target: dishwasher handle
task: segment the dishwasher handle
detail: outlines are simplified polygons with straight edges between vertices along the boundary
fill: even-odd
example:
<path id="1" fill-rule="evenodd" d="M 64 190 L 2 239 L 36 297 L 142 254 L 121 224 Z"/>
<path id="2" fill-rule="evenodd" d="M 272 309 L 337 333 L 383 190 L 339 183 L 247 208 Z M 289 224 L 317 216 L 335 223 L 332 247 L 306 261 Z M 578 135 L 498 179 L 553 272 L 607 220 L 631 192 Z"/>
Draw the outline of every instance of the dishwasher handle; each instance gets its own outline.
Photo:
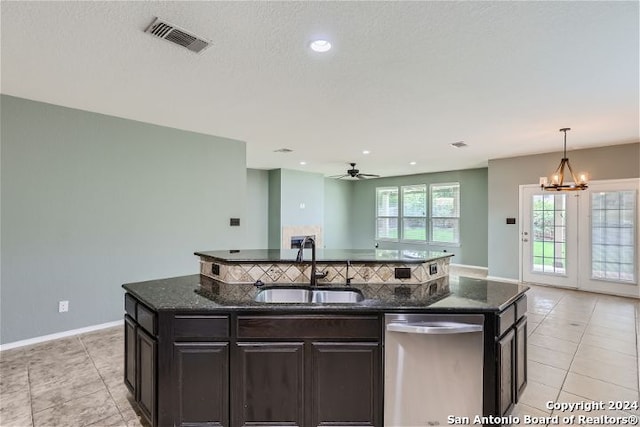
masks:
<path id="1" fill-rule="evenodd" d="M 421 334 L 454 334 L 478 332 L 483 332 L 483 324 L 475 324 L 455 322 L 447 322 L 439 321 L 435 322 L 423 321 L 421 322 L 407 322 L 389 323 L 386 327 L 387 331 L 394 332 Z"/>

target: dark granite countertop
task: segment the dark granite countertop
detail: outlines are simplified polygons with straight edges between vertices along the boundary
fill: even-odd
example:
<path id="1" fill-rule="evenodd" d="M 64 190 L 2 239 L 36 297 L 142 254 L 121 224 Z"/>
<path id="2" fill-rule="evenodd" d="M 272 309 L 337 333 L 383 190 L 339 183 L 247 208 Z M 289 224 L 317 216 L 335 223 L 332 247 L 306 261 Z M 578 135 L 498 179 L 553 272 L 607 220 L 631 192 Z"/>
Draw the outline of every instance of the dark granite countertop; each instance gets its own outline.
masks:
<path id="1" fill-rule="evenodd" d="M 124 284 L 123 288 L 152 309 L 159 311 L 216 311 L 221 312 L 244 311 L 262 311 L 267 312 L 290 311 L 304 311 L 315 312 L 319 311 L 360 312 L 423 311 L 446 312 L 496 312 L 502 310 L 529 289 L 528 286 L 478 279 L 452 277 L 450 281 L 450 294 L 435 300 L 424 301 L 402 300 L 366 300 L 362 303 L 352 304 L 288 304 L 258 303 L 236 294 L 226 294 L 218 289 L 211 289 L 211 279 L 198 275 L 190 275 L 142 282 Z M 234 286 L 240 291 L 237 285 L 226 285 Z"/>
<path id="2" fill-rule="evenodd" d="M 451 253 L 432 251 L 414 250 L 356 249 L 317 249 L 316 254 L 317 262 L 326 263 L 343 263 L 348 260 L 352 262 L 375 263 L 422 263 L 453 256 Z M 231 263 L 290 263 L 295 262 L 298 249 L 257 249 L 253 250 L 199 251 L 195 255 L 222 262 Z M 311 258 L 310 249 L 305 249 L 305 261 Z"/>

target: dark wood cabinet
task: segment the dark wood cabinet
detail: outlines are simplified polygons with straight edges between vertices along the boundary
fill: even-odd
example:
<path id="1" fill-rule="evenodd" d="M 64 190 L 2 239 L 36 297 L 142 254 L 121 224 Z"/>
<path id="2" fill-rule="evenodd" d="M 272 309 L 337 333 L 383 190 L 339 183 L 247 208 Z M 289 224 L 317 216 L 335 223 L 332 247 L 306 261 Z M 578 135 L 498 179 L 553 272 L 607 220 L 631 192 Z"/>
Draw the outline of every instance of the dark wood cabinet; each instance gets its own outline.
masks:
<path id="1" fill-rule="evenodd" d="M 515 382 L 516 402 L 520 400 L 521 395 L 526 387 L 527 381 L 527 319 L 524 315 L 518 322 L 515 327 L 515 349 L 516 353 L 515 360 L 516 364 L 515 375 Z"/>
<path id="2" fill-rule="evenodd" d="M 134 396 L 136 395 L 136 374 L 137 370 L 136 368 L 137 364 L 136 359 L 136 325 L 132 318 L 125 314 L 124 323 L 124 352 L 125 356 L 124 371 L 124 383 Z"/>
<path id="3" fill-rule="evenodd" d="M 155 314 L 127 294 L 125 298 L 124 334 L 124 383 L 131 392 L 141 412 L 150 424 L 155 426 L 157 413 L 156 409 L 157 401 L 157 339 L 148 332 L 155 330 Z M 142 319 L 142 324 L 137 321 Z"/>
<path id="4" fill-rule="evenodd" d="M 281 316 L 237 316 L 237 342 L 233 359 L 237 364 L 232 381 L 232 409 L 235 425 L 335 426 L 339 425 L 362 426 L 382 425 L 382 392 L 381 321 L 379 316 L 373 315 L 287 315 Z"/>
<path id="5" fill-rule="evenodd" d="M 380 374 L 380 348 L 377 342 L 351 343 L 313 342 L 311 346 L 311 396 L 312 426 L 346 425 L 353 426 L 370 426 L 381 425 L 380 413 L 378 400 L 381 392 Z"/>
<path id="6" fill-rule="evenodd" d="M 519 400 L 527 384 L 527 319 L 526 315 L 527 299 L 524 295 L 520 299 L 495 316 L 495 332 L 496 338 L 495 355 L 496 359 L 495 376 L 496 392 L 494 405 L 490 399 L 484 409 L 487 414 L 508 415 L 514 406 Z M 485 352 L 485 357 L 490 353 Z"/>
<path id="7" fill-rule="evenodd" d="M 138 351 L 137 364 L 137 382 L 136 386 L 137 390 L 136 397 L 140 409 L 150 422 L 155 426 L 156 388 L 155 384 L 156 380 L 156 340 L 148 334 L 141 328 L 137 328 L 137 347 Z"/>
<path id="8" fill-rule="evenodd" d="M 232 409 L 235 426 L 275 425 L 282 426 L 304 426 L 305 391 L 304 370 L 304 346 L 303 342 L 291 343 L 237 343 L 234 359 L 237 363 L 234 379 L 234 387 L 232 391 Z"/>
<path id="9" fill-rule="evenodd" d="M 174 359 L 175 385 L 177 394 L 175 403 L 176 407 L 175 425 L 182 426 L 204 425 L 209 426 L 229 426 L 229 343 L 225 342 L 218 343 L 198 342 L 175 342 L 174 347 Z"/>
<path id="10" fill-rule="evenodd" d="M 514 330 L 510 330 L 498 343 L 498 357 L 499 391 L 498 395 L 499 399 L 498 403 L 499 415 L 507 414 L 512 408 L 516 401 L 515 397 L 514 378 L 515 334 Z"/>

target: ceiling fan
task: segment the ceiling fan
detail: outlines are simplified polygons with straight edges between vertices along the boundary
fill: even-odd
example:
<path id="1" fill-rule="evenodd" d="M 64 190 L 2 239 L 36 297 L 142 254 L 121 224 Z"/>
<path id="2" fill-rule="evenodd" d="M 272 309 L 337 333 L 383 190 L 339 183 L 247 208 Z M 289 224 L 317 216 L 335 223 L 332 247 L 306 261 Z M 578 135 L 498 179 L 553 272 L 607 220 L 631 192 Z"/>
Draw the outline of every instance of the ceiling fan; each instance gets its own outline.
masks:
<path id="1" fill-rule="evenodd" d="M 357 169 L 356 168 L 356 163 L 350 163 L 352 169 L 348 169 L 344 175 L 338 175 L 330 177 L 339 179 L 346 178 L 352 178 L 363 179 L 374 178 L 379 177 L 379 175 L 371 174 L 363 174 Z"/>

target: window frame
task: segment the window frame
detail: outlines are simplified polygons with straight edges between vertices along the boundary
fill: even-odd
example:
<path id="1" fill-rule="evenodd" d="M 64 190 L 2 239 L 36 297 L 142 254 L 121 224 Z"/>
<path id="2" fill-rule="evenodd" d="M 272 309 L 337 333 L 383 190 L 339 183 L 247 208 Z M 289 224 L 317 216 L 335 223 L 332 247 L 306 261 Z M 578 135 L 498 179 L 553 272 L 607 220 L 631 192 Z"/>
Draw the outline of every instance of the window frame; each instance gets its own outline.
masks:
<path id="1" fill-rule="evenodd" d="M 429 243 L 433 245 L 460 246 L 461 244 L 461 186 L 459 181 L 452 182 L 433 183 L 429 184 L 429 204 L 428 231 Z M 433 195 L 433 187 L 445 187 L 447 186 L 457 186 L 457 198 L 458 210 L 457 208 L 458 215 L 457 217 L 449 216 L 433 216 L 433 210 L 434 202 Z M 443 220 L 453 220 L 457 221 L 457 241 L 438 241 L 434 239 L 433 226 L 434 219 Z"/>
<path id="2" fill-rule="evenodd" d="M 376 242 L 393 242 L 405 244 L 436 246 L 461 247 L 461 185 L 459 181 L 452 181 L 449 182 L 421 183 L 402 185 L 376 187 L 374 222 L 374 238 Z M 403 189 L 409 187 L 421 187 L 425 187 L 425 239 L 406 239 L 404 235 L 404 218 L 424 218 L 419 216 L 404 216 L 404 193 Z M 433 217 L 433 188 L 441 186 L 457 186 L 458 190 L 457 194 L 458 212 L 458 217 Z M 457 221 L 457 242 L 450 242 L 436 241 L 433 237 L 433 219 L 453 220 Z M 398 211 L 397 216 L 378 216 L 378 210 L 379 190 L 396 190 L 398 197 Z M 397 222 L 398 232 L 397 238 L 389 238 L 379 237 L 378 232 L 378 218 L 395 218 Z"/>
<path id="3" fill-rule="evenodd" d="M 408 185 L 399 186 L 399 224 L 398 222 L 400 239 L 402 243 L 416 244 L 429 243 L 429 218 L 428 214 L 429 210 L 429 196 L 427 184 L 412 184 Z M 405 215 L 404 202 L 404 188 L 414 188 L 416 187 L 423 187 L 425 196 L 424 211 L 424 216 L 413 216 Z M 425 239 L 407 239 L 405 236 L 405 229 L 404 224 L 405 218 L 424 218 L 425 222 Z"/>
<path id="4" fill-rule="evenodd" d="M 386 242 L 400 242 L 401 228 L 400 230 L 401 222 L 401 208 L 400 191 L 398 186 L 385 186 L 383 187 L 375 187 L 376 194 L 375 201 L 375 216 L 374 229 L 375 241 Z M 398 200 L 397 215 L 393 216 L 386 215 L 382 216 L 378 215 L 378 210 L 379 190 L 395 190 L 398 195 Z M 394 238 L 379 237 L 378 232 L 378 219 L 382 218 L 395 218 L 397 222 L 398 230 L 398 237 Z"/>

